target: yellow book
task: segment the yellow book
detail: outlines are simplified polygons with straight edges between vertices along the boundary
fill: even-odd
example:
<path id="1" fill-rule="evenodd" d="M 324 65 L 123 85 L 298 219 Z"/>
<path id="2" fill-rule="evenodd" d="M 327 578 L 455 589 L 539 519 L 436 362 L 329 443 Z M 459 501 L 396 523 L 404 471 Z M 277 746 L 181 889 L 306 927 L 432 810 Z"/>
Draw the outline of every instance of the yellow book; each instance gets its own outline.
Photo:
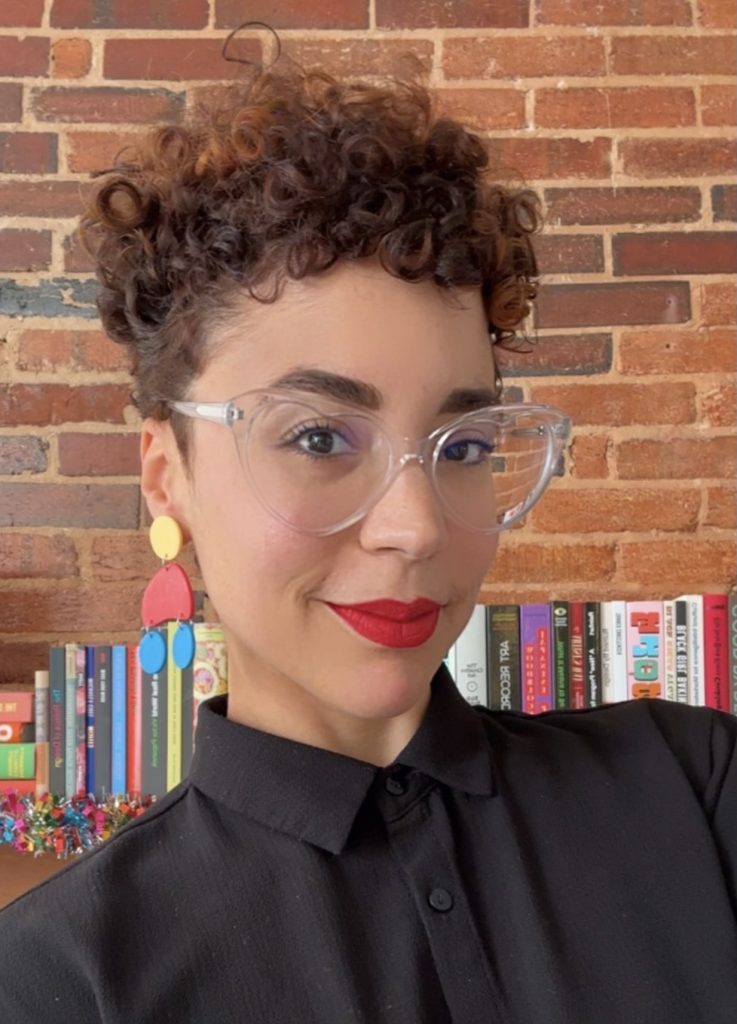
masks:
<path id="1" fill-rule="evenodd" d="M 167 719 L 167 791 L 178 785 L 182 777 L 182 671 L 175 663 L 173 651 L 174 639 L 178 626 L 177 621 L 170 621 L 167 625 L 167 658 L 168 680 Z"/>

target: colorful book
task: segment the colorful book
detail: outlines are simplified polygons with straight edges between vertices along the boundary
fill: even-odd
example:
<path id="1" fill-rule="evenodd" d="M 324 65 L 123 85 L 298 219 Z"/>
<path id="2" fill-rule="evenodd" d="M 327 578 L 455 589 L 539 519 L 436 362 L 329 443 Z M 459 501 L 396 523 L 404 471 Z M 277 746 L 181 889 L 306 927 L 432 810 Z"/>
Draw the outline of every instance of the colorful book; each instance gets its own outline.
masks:
<path id="1" fill-rule="evenodd" d="M 614 702 L 622 702 L 628 700 L 627 653 L 626 602 L 622 600 L 615 600 L 608 603 L 611 622 L 611 671 Z"/>
<path id="2" fill-rule="evenodd" d="M 111 795 L 112 739 L 111 661 L 112 649 L 110 644 L 99 644 L 90 647 L 91 667 L 94 679 L 94 789 L 90 788 L 98 801 L 104 801 Z"/>
<path id="3" fill-rule="evenodd" d="M 193 626 L 195 637 L 195 652 L 193 668 L 194 717 L 193 726 L 196 735 L 197 715 L 201 702 L 215 696 L 227 693 L 228 687 L 228 666 L 227 645 L 223 628 L 220 623 L 195 622 Z"/>
<path id="4" fill-rule="evenodd" d="M 141 754 L 142 746 L 141 727 L 142 671 L 138 657 L 138 644 L 127 644 L 126 648 L 127 654 L 127 696 L 126 719 L 126 792 L 130 797 L 141 798 Z"/>
<path id="5" fill-rule="evenodd" d="M 570 662 L 569 667 L 570 689 L 570 707 L 576 709 L 584 708 L 586 703 L 585 661 L 584 642 L 584 602 L 578 601 L 570 601 L 569 608 Z"/>
<path id="6" fill-rule="evenodd" d="M 728 602 L 728 632 L 729 640 L 728 644 L 730 693 L 730 709 L 733 714 L 737 714 L 737 590 L 732 590 L 729 595 Z"/>
<path id="7" fill-rule="evenodd" d="M 489 707 L 497 710 L 521 710 L 519 614 L 519 606 L 515 604 L 487 605 L 487 659 L 489 694 Z"/>
<path id="8" fill-rule="evenodd" d="M 0 722 L 8 723 L 13 722 L 27 723 L 34 721 L 34 693 L 30 691 L 0 691 Z"/>
<path id="9" fill-rule="evenodd" d="M 86 665 L 86 650 L 85 645 L 68 642 L 65 646 L 66 658 L 65 747 L 65 795 L 70 798 L 87 793 L 86 734 L 86 696 L 87 688 Z"/>
<path id="10" fill-rule="evenodd" d="M 183 714 L 182 697 L 182 672 L 174 660 L 174 640 L 178 626 L 178 621 L 168 621 L 167 626 L 167 664 L 168 668 L 167 721 L 167 742 L 166 785 L 167 791 L 178 785 L 182 778 L 182 718 Z"/>
<path id="11" fill-rule="evenodd" d="M 664 690 L 663 696 L 670 701 L 676 701 L 676 656 L 675 633 L 675 599 L 663 600 L 663 656 Z"/>
<path id="12" fill-rule="evenodd" d="M 127 702 L 127 649 L 125 644 L 113 644 L 111 648 L 111 775 L 110 790 L 113 795 L 124 795 L 126 791 L 126 778 Z"/>
<path id="13" fill-rule="evenodd" d="M 724 711 L 730 711 L 728 637 L 728 595 L 708 593 L 703 596 L 704 699 L 707 706 Z"/>
<path id="14" fill-rule="evenodd" d="M 49 741 L 50 689 L 50 675 L 48 669 L 34 671 L 34 712 L 36 755 L 36 781 L 35 796 L 40 797 L 49 792 L 49 762 L 50 758 Z"/>
<path id="15" fill-rule="evenodd" d="M 194 750 L 194 730 L 195 712 L 194 689 L 194 659 L 189 665 L 181 670 L 182 711 L 181 716 L 181 773 L 183 779 L 189 774 Z"/>
<path id="16" fill-rule="evenodd" d="M 66 713 L 66 681 L 65 677 L 66 651 L 64 645 L 52 645 L 49 650 L 49 788 L 51 795 L 64 796 L 66 792 L 65 731 Z"/>
<path id="17" fill-rule="evenodd" d="M 554 706 L 559 709 L 567 709 L 570 705 L 570 649 L 569 606 L 568 601 L 558 601 L 551 604 L 553 656 L 553 682 Z"/>
<path id="18" fill-rule="evenodd" d="M 0 721 L 0 744 L 35 742 L 35 726 L 33 722 L 4 722 Z"/>
<path id="19" fill-rule="evenodd" d="M 546 603 L 531 603 L 520 606 L 520 635 L 522 679 L 523 710 L 528 713 L 536 714 L 551 710 L 553 706 L 552 675 L 552 645 L 551 612 L 550 605 Z"/>
<path id="20" fill-rule="evenodd" d="M 5 781 L 18 779 L 33 780 L 35 789 L 35 742 L 26 742 L 22 743 L 8 743 L 0 745 L 0 780 L 3 780 L 3 788 L 6 788 Z"/>
<path id="21" fill-rule="evenodd" d="M 489 707 L 487 680 L 487 648 L 486 625 L 486 608 L 484 604 L 476 604 L 463 630 L 456 641 L 456 684 L 459 691 L 469 704 Z"/>
<path id="22" fill-rule="evenodd" d="M 161 670 L 151 674 L 142 668 L 141 673 L 141 785 L 143 794 L 155 797 L 163 796 L 167 790 L 167 689 L 168 667 L 166 660 Z M 165 624 L 154 628 L 160 633 L 165 645 L 167 644 L 167 626 Z"/>
<path id="23" fill-rule="evenodd" d="M 680 599 L 685 600 L 687 608 L 688 638 L 688 703 L 694 706 L 703 706 L 705 702 L 704 681 L 703 619 L 703 600 L 700 594 L 681 595 Z"/>
<path id="24" fill-rule="evenodd" d="M 646 698 L 658 698 L 663 696 L 663 640 L 662 601 L 635 601 L 627 601 L 627 668 L 629 697 L 633 699 Z"/>
<path id="25" fill-rule="evenodd" d="M 601 705 L 601 681 L 600 630 L 600 610 L 597 602 L 588 601 L 584 603 L 584 661 L 586 706 L 595 707 Z"/>

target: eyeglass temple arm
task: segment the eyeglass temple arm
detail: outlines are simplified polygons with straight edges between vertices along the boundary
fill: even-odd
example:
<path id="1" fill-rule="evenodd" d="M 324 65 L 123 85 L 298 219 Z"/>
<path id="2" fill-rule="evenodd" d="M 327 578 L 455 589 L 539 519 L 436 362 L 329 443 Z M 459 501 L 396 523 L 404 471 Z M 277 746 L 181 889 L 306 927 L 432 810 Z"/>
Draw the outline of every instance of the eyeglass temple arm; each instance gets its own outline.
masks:
<path id="1" fill-rule="evenodd" d="M 243 412 L 231 402 L 221 403 L 204 403 L 180 401 L 173 401 L 168 403 L 172 409 L 190 417 L 200 418 L 218 423 L 229 424 L 243 417 Z"/>

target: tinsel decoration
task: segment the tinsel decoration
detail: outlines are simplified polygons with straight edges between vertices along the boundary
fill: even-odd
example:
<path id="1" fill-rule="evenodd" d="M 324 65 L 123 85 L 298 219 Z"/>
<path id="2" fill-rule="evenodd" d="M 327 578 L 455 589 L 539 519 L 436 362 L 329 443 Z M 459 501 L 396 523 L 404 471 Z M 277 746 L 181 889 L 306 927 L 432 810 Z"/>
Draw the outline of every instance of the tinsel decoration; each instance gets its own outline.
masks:
<path id="1" fill-rule="evenodd" d="M 102 843 L 121 827 L 139 816 L 155 802 L 155 798 L 129 799 L 122 795 L 113 796 L 102 802 L 83 796 L 68 798 L 46 794 L 41 797 L 19 794 L 12 790 L 0 791 L 0 845 L 8 844 L 21 852 L 36 856 L 46 853 L 55 853 L 58 859 L 65 859 L 71 854 L 79 854 Z"/>

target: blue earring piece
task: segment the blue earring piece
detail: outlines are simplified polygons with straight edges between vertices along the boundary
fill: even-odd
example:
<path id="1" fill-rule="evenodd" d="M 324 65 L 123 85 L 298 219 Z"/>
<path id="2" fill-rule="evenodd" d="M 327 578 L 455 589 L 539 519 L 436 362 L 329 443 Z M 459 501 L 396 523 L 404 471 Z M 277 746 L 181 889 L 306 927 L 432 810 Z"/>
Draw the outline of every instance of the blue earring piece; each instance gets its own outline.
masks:
<path id="1" fill-rule="evenodd" d="M 195 641 L 192 626 L 187 622 L 180 622 L 176 631 L 173 642 L 173 658 L 177 667 L 183 670 L 189 667 L 193 660 L 195 651 Z"/>
<path id="2" fill-rule="evenodd" d="M 166 661 L 166 644 L 160 633 L 152 630 L 146 633 L 141 640 L 138 648 L 140 665 L 145 672 L 152 675 L 161 671 Z"/>

